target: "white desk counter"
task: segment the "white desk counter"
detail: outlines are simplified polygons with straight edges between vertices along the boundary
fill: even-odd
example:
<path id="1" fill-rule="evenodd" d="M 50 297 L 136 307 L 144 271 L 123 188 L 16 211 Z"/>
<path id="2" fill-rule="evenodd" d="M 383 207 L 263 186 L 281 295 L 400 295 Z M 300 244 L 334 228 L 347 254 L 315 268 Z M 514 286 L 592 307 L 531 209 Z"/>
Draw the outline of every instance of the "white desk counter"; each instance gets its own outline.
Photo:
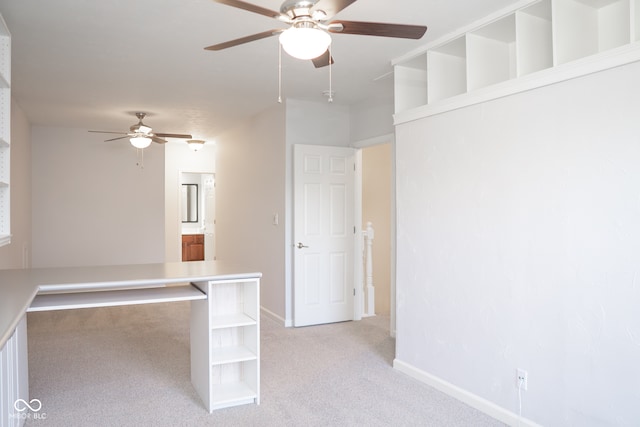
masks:
<path id="1" fill-rule="evenodd" d="M 32 283 L 26 270 L 0 270 L 0 350 L 5 344 L 15 329 L 38 292 L 38 286 Z"/>
<path id="2" fill-rule="evenodd" d="M 261 273 L 242 270 L 239 266 L 219 261 L 196 261 L 152 264 L 0 270 L 0 362 L 1 396 L 9 396 L 0 403 L 0 414 L 11 410 L 16 398 L 27 399 L 28 393 L 26 363 L 20 361 L 26 359 L 26 329 L 25 314 L 30 311 L 54 310 L 171 301 L 192 300 L 191 333 L 192 381 L 208 410 L 251 402 L 259 403 L 259 285 Z M 232 348 L 238 347 L 238 340 L 245 335 L 243 351 L 252 355 L 239 362 L 234 358 L 218 360 L 220 349 L 215 352 L 211 350 L 211 337 L 220 326 L 213 323 L 217 319 L 224 319 L 225 336 L 236 334 L 235 341 L 226 344 Z M 238 384 L 222 387 L 211 383 L 214 374 L 211 370 L 234 363 L 243 363 L 242 369 L 252 372 L 249 379 L 238 378 Z M 14 425 L 15 419 L 0 417 L 0 427 Z M 243 318 L 242 323 L 228 322 L 229 319 Z M 229 306 L 238 312 L 229 312 Z M 239 387 L 243 392 L 238 395 Z"/>
<path id="3" fill-rule="evenodd" d="M 0 348 L 2 348 L 22 317 L 29 309 L 37 294 L 59 293 L 63 292 L 72 293 L 97 290 L 146 288 L 182 282 L 195 282 L 215 280 L 231 280 L 261 277 L 261 273 L 251 272 L 244 272 L 237 266 L 219 261 L 199 261 L 191 262 L 81 267 L 72 267 L 0 270 Z"/>

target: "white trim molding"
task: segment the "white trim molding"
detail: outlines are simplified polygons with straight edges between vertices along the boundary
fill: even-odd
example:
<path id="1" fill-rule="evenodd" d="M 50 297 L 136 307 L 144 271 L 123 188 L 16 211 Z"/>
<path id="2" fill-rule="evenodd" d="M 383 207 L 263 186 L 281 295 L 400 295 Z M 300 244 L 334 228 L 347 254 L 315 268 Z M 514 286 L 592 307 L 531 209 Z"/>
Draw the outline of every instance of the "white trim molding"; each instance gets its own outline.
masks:
<path id="1" fill-rule="evenodd" d="M 386 134 L 370 138 L 356 141 L 352 145 L 353 147 L 359 149 L 386 143 L 393 143 L 395 140 L 395 134 L 393 133 Z"/>
<path id="2" fill-rule="evenodd" d="M 278 315 L 263 306 L 260 307 L 261 314 L 279 323 L 284 325 L 284 327 L 291 327 L 294 325 L 293 324 L 291 319 L 287 320 Z"/>
<path id="3" fill-rule="evenodd" d="M 397 370 L 450 396 L 482 412 L 495 419 L 512 426 L 541 427 L 540 425 L 530 420 L 520 417 L 516 414 L 485 399 L 450 383 L 440 378 L 426 372 L 396 358 L 393 362 L 393 367 Z"/>

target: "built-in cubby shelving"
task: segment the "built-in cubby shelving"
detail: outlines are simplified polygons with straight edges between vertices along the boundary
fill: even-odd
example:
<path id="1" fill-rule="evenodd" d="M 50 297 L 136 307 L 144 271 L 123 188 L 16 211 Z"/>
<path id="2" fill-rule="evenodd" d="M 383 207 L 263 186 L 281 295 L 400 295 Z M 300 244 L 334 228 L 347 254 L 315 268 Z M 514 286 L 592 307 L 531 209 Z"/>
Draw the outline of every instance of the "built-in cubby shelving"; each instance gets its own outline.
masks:
<path id="1" fill-rule="evenodd" d="M 197 287 L 207 294 L 207 301 L 192 301 L 191 336 L 192 349 L 191 356 L 192 381 L 198 393 L 202 396 L 209 411 L 227 407 L 249 403 L 259 403 L 260 389 L 260 337 L 259 314 L 259 279 L 245 279 L 247 280 L 195 283 Z"/>
<path id="2" fill-rule="evenodd" d="M 0 246 L 9 243 L 11 234 L 10 229 L 10 120 L 11 96 L 11 35 L 2 17 L 0 15 Z"/>
<path id="3" fill-rule="evenodd" d="M 640 0 L 522 0 L 517 4 L 393 61 L 395 78 L 395 120 L 396 124 L 572 78 L 631 62 L 640 60 Z"/>

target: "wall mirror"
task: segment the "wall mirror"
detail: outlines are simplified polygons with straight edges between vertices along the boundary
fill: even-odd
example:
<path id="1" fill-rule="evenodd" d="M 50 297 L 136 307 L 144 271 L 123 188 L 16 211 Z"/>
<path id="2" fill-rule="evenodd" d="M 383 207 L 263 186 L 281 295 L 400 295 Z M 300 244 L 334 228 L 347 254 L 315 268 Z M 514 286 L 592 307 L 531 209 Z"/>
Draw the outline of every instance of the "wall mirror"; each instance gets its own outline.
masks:
<path id="1" fill-rule="evenodd" d="M 198 223 L 198 184 L 182 184 L 182 223 Z"/>

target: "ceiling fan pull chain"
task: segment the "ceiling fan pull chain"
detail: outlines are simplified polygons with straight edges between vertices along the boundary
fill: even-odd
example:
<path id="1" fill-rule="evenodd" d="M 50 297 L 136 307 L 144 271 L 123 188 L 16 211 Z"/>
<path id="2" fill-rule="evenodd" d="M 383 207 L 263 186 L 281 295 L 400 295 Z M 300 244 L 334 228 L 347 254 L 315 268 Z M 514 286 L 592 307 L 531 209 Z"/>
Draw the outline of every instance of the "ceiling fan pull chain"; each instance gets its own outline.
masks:
<path id="1" fill-rule="evenodd" d="M 136 148 L 137 164 L 140 168 L 140 169 L 144 169 L 144 149 Z"/>
<path id="2" fill-rule="evenodd" d="M 278 52 L 279 52 L 278 59 L 278 103 L 282 103 L 282 95 L 281 97 L 282 89 L 282 66 L 281 62 L 282 56 L 282 47 L 280 42 L 278 42 L 279 49 Z"/>

